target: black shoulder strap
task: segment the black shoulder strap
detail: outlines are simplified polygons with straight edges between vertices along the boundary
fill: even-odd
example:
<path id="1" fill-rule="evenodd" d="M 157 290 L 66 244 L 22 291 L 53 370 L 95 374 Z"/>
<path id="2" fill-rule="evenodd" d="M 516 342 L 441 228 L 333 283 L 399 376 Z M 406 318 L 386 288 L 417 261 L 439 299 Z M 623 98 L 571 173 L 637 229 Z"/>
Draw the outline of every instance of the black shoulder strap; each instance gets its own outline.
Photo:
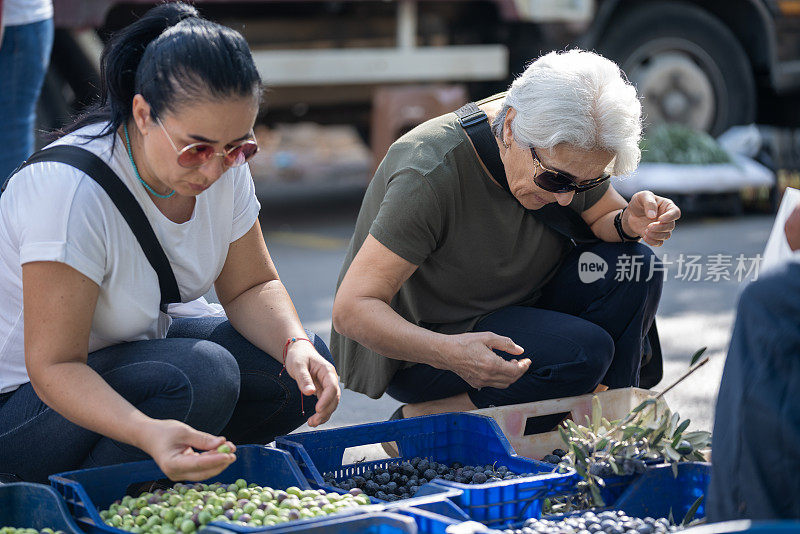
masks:
<path id="1" fill-rule="evenodd" d="M 463 128 L 472 141 L 479 156 L 495 180 L 511 195 L 510 189 L 495 138 L 492 132 L 486 114 L 474 103 L 469 103 L 455 112 Z M 554 204 L 548 204 L 537 210 L 531 210 L 532 215 L 545 225 L 577 244 L 598 242 L 599 240 L 580 216 L 571 209 Z"/>
<path id="2" fill-rule="evenodd" d="M 131 192 L 110 167 L 96 155 L 85 149 L 70 145 L 59 145 L 36 152 L 14 172 L 34 163 L 48 161 L 64 163 L 84 172 L 103 188 L 129 226 L 158 277 L 161 296 L 160 309 L 166 313 L 167 304 L 181 301 L 179 289 L 171 266 L 143 210 Z M 8 179 L 2 188 L 5 189 Z"/>

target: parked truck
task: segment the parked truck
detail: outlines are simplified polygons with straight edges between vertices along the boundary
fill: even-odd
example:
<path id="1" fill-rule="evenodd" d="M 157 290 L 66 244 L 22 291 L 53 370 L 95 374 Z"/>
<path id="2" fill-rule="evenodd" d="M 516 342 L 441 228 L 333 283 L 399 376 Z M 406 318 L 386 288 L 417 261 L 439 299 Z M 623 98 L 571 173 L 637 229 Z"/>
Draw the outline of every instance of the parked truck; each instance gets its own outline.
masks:
<path id="1" fill-rule="evenodd" d="M 324 1 L 276 0 L 195 1 L 204 16 L 240 30 L 250 42 L 256 64 L 269 88 L 262 120 L 268 124 L 305 120 L 326 124 L 354 124 L 367 139 L 375 92 L 377 88 L 463 83 L 469 97 L 478 98 L 505 87 L 529 60 L 548 50 L 576 46 L 597 51 L 617 61 L 642 94 L 647 122 L 673 121 L 718 135 L 732 125 L 754 122 L 790 126 L 800 125 L 800 111 L 793 94 L 800 92 L 800 0 L 346 0 Z M 57 125 L 69 110 L 85 105 L 96 93 L 98 58 L 104 39 L 155 4 L 145 0 L 55 0 L 56 40 L 41 105 L 46 125 Z"/>

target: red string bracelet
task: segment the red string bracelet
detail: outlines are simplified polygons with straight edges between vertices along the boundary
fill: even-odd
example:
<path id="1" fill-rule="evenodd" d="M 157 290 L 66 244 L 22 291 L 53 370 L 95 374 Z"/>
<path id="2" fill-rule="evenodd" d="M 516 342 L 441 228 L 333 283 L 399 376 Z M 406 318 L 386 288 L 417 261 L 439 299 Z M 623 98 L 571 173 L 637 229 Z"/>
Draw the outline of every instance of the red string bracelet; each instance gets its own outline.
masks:
<path id="1" fill-rule="evenodd" d="M 286 360 L 289 346 L 293 343 L 297 341 L 306 341 L 313 344 L 310 339 L 306 338 L 290 337 L 292 338 L 288 338 L 283 348 L 282 355 L 283 366 L 278 376 L 280 377 L 286 368 Z M 298 383 L 298 388 L 301 394 L 301 415 L 305 415 L 303 404 L 303 397 L 304 395 L 301 388 Z"/>

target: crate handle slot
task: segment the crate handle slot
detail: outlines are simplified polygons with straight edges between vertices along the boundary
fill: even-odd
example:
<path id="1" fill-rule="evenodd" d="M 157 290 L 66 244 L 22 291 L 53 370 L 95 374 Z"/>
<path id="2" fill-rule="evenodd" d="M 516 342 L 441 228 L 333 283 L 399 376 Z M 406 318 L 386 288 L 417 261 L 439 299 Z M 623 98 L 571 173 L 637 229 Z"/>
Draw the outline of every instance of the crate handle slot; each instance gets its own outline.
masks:
<path id="1" fill-rule="evenodd" d="M 572 419 L 571 412 L 569 411 L 529 417 L 526 420 L 523 436 L 526 436 L 543 433 L 557 430 L 561 423 L 568 419 Z"/>
<path id="2" fill-rule="evenodd" d="M 401 457 L 400 452 L 400 447 L 396 441 L 391 441 L 387 442 L 380 442 L 371 444 L 359 445 L 345 448 L 342 454 L 341 465 L 344 467 L 371 461 L 393 459 Z M 379 457 L 374 457 L 374 449 L 376 446 L 381 447 L 385 454 Z"/>

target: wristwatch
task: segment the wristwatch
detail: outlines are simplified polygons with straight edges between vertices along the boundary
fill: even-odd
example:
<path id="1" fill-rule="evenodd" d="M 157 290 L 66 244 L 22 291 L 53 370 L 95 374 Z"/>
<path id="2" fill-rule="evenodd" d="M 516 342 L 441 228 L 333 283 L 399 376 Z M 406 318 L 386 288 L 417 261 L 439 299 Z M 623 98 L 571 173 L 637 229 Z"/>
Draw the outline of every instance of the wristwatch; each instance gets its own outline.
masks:
<path id="1" fill-rule="evenodd" d="M 622 216 L 627 206 L 614 216 L 614 226 L 619 236 L 623 242 L 633 242 L 641 240 L 641 236 L 631 236 L 626 233 L 623 229 L 622 224 Z"/>

